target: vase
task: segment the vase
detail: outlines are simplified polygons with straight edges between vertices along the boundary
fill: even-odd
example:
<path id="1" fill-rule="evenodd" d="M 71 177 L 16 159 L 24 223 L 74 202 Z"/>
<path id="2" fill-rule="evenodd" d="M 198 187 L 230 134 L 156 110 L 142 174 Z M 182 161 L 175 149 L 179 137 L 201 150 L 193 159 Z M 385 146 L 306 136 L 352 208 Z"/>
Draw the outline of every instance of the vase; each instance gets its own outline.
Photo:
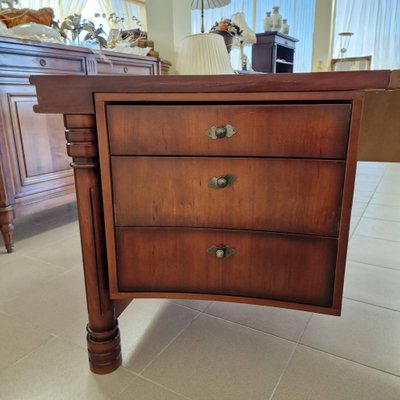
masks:
<path id="1" fill-rule="evenodd" d="M 266 12 L 266 14 L 264 20 L 264 31 L 267 32 L 271 32 L 273 27 L 273 19 L 271 15 L 271 12 Z"/>
<path id="2" fill-rule="evenodd" d="M 224 40 L 228 53 L 230 53 L 232 46 L 233 39 L 233 35 L 229 32 L 224 30 L 215 30 L 211 32 L 222 36 Z"/>
<path id="3" fill-rule="evenodd" d="M 282 22 L 281 28 L 280 32 L 284 34 L 288 34 L 289 32 L 289 26 L 287 22 L 287 19 L 283 19 Z"/>
<path id="4" fill-rule="evenodd" d="M 280 31 L 282 22 L 282 18 L 280 14 L 279 13 L 279 8 L 281 7 L 275 6 L 273 9 L 272 17 L 273 25 L 272 30 L 278 32 Z"/>

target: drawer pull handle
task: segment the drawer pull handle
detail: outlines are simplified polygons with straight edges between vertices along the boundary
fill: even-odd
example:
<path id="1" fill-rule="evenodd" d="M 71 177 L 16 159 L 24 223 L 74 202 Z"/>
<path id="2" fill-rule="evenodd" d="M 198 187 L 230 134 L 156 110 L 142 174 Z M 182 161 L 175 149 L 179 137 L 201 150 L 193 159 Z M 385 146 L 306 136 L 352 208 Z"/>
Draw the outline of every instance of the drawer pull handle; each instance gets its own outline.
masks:
<path id="1" fill-rule="evenodd" d="M 213 177 L 209 180 L 208 185 L 210 188 L 217 189 L 222 189 L 227 187 L 233 184 L 233 182 L 237 179 L 234 175 L 230 174 L 226 174 L 226 175 L 219 177 Z"/>
<path id="2" fill-rule="evenodd" d="M 40 59 L 39 64 L 40 62 L 40 65 L 44 67 L 44 65 L 45 67 L 47 63 L 45 59 Z"/>
<path id="3" fill-rule="evenodd" d="M 211 247 L 207 249 L 207 253 L 219 259 L 228 258 L 226 257 L 232 256 L 235 252 L 236 251 L 232 248 L 228 246 L 211 246 Z"/>
<path id="4" fill-rule="evenodd" d="M 125 66 L 123 69 L 124 74 L 125 73 L 128 73 L 129 70 L 128 67 Z"/>
<path id="5" fill-rule="evenodd" d="M 229 138 L 236 134 L 238 130 L 234 127 L 228 124 L 224 126 L 218 126 L 220 127 L 213 126 L 206 131 L 206 135 L 212 139 L 221 139 L 226 137 Z"/>

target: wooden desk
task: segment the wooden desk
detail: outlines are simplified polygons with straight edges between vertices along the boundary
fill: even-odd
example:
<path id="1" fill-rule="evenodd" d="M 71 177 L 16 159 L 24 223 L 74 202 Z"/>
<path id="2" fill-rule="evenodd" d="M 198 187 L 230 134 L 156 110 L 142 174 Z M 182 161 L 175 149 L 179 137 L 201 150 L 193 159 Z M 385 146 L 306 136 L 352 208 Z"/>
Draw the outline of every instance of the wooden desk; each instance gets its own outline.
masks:
<path id="1" fill-rule="evenodd" d="M 89 316 L 88 343 L 90 366 L 94 373 L 109 373 L 121 364 L 120 339 L 117 318 L 133 297 L 149 297 L 207 299 L 269 305 L 335 315 L 340 313 L 360 126 L 366 118 L 362 111 L 367 96 L 393 95 L 389 88 L 398 89 L 398 72 L 378 71 L 336 73 L 201 77 L 176 76 L 160 77 L 110 77 L 107 81 L 99 77 L 30 77 L 38 92 L 38 112 L 64 114 L 68 153 L 73 159 L 78 205 Z M 392 114 L 391 119 L 398 121 L 400 115 Z"/>

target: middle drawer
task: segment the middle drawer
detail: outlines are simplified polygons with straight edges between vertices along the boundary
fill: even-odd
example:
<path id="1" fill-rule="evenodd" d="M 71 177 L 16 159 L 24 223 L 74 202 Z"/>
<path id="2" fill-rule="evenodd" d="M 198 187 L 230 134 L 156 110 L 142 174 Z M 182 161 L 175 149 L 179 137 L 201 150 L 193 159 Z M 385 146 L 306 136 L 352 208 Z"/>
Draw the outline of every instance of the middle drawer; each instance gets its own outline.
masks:
<path id="1" fill-rule="evenodd" d="M 345 163 L 341 161 L 289 159 L 180 157 L 111 157 L 111 164 L 115 217 L 115 225 L 120 226 L 200 227 L 227 229 L 244 229 L 337 236 L 339 226 Z"/>

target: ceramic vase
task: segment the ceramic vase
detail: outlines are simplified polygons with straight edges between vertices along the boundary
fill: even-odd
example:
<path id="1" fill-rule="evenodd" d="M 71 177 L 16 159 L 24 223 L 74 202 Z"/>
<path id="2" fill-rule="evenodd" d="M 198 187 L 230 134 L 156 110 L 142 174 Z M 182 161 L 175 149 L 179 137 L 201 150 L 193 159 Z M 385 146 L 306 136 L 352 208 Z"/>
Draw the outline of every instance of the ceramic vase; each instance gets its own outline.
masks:
<path id="1" fill-rule="evenodd" d="M 286 36 L 289 32 L 289 26 L 287 22 L 287 19 L 283 19 L 282 22 L 281 29 L 281 33 L 286 34 Z"/>
<path id="2" fill-rule="evenodd" d="M 273 11 L 272 15 L 273 25 L 272 30 L 278 32 L 280 32 L 281 29 L 282 19 L 281 15 L 279 13 L 279 8 L 281 7 L 276 6 L 274 8 L 273 6 Z"/>
<path id="3" fill-rule="evenodd" d="M 264 20 L 264 31 L 267 32 L 271 32 L 273 27 L 273 19 L 271 15 L 271 12 L 266 12 L 266 14 Z"/>

